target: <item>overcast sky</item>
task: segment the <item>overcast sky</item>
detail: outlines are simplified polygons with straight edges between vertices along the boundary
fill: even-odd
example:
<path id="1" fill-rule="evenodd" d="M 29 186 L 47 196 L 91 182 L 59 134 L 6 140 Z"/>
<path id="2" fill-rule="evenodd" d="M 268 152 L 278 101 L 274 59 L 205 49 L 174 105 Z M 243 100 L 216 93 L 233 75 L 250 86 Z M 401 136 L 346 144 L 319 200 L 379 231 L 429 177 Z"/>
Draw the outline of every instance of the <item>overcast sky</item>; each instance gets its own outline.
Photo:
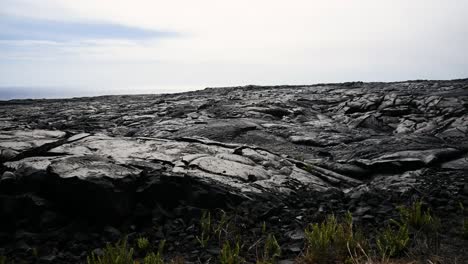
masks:
<path id="1" fill-rule="evenodd" d="M 132 0 L 0 0 L 0 87 L 0 98 L 25 97 L 53 97 L 121 93 L 154 93 L 200 89 L 205 87 L 256 84 L 310 84 L 319 82 L 364 81 L 386 81 L 414 79 L 448 79 L 468 77 L 468 1 L 464 0 L 345 0 L 310 0 L 306 1 L 244 0 L 229 1 L 219 0 L 188 0 L 184 1 Z"/>

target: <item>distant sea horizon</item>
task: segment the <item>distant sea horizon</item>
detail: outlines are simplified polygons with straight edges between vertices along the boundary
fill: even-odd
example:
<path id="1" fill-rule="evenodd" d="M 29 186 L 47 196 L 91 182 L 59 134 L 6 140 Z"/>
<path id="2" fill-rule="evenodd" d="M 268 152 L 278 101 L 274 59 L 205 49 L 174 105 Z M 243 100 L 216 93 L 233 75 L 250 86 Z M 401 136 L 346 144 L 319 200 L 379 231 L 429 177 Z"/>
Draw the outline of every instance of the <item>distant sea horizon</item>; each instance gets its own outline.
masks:
<path id="1" fill-rule="evenodd" d="M 213 88 L 234 87 L 254 85 L 255 86 L 280 86 L 284 85 L 301 86 L 327 84 L 332 84 L 356 82 L 361 82 L 358 80 L 351 80 L 347 82 L 312 82 L 308 84 L 301 83 L 281 84 L 244 84 L 212 85 L 154 85 L 136 86 L 124 88 L 89 88 L 62 86 L 16 86 L 0 85 L 0 101 L 30 99 L 64 99 L 78 97 L 90 97 L 110 95 L 126 95 L 149 94 L 166 94 L 202 90 L 206 88 Z M 462 78 L 440 79 L 421 79 L 399 80 L 362 80 L 367 83 L 379 82 L 390 83 L 424 81 L 452 81 L 468 79 L 467 76 Z"/>
<path id="2" fill-rule="evenodd" d="M 120 89 L 107 89 L 64 87 L 26 86 L 0 86 L 0 100 L 3 101 L 9 100 L 34 99 L 64 99 L 78 97 L 89 97 L 109 95 L 121 95 L 144 94 L 160 94 L 184 92 L 204 89 L 206 87 L 200 86 L 156 86 L 152 87 L 148 86 Z"/>

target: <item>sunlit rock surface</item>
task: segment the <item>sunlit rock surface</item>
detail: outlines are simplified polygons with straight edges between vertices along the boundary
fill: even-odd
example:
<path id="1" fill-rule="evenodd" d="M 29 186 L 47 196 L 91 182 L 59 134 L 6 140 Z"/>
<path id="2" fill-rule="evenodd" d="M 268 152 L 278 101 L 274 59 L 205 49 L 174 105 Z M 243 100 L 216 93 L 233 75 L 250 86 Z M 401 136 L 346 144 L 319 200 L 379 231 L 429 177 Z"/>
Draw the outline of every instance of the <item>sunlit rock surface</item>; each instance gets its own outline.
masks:
<path id="1" fill-rule="evenodd" d="M 172 179 L 190 178 L 193 183 L 216 187 L 220 192 L 254 200 L 256 195 L 272 194 L 286 195 L 305 185 L 318 192 L 333 188 L 352 192 L 366 186 L 372 189 L 390 189 L 401 192 L 416 184 L 431 168 L 431 175 L 448 170 L 467 172 L 466 156 L 468 152 L 468 80 L 450 81 L 425 81 L 390 83 L 360 83 L 328 84 L 308 86 L 240 87 L 213 89 L 177 94 L 159 95 L 111 96 L 57 100 L 15 100 L 1 103 L 0 159 L 3 171 L 14 173 L 18 179 L 43 173 L 41 188 L 54 188 L 59 181 L 65 187 L 69 182 L 76 188 L 88 188 L 86 184 L 75 184 L 80 181 L 91 183 L 99 188 L 119 192 L 123 189 L 130 193 L 147 188 L 148 183 L 165 184 Z M 153 180 L 156 178 L 170 179 L 163 182 Z M 85 195 L 86 189 L 76 191 Z"/>
<path id="2" fill-rule="evenodd" d="M 267 220 L 281 234 L 287 234 L 320 217 L 321 213 L 351 212 L 356 220 L 378 225 L 393 217 L 394 205 L 415 196 L 423 197 L 440 212 L 456 222 L 458 203 L 468 204 L 468 80 L 447 81 L 415 81 L 392 83 L 354 83 L 264 87 L 252 86 L 212 89 L 176 94 L 156 95 L 109 96 L 55 100 L 17 100 L 0 102 L 0 247 L 6 247 L 11 257 L 23 251 L 25 260 L 30 257 L 26 242 L 39 246 L 59 241 L 65 255 L 56 254 L 58 245 L 48 246 L 53 257 L 61 258 L 61 263 L 84 262 L 87 252 L 105 244 L 109 232 L 115 240 L 120 231 L 107 226 L 101 235 L 79 233 L 91 223 L 101 226 L 114 225 L 129 230 L 159 226 L 168 242 L 193 241 L 193 221 L 198 221 L 202 209 L 233 208 L 251 225 Z M 171 250 L 177 253 L 184 251 L 197 260 L 199 254 L 189 246 L 180 250 L 178 246 Z M 285 249 L 298 249 L 298 244 L 285 238 Z"/>
<path id="3" fill-rule="evenodd" d="M 11 171 L 20 177 L 39 172 L 65 179 L 72 178 L 83 181 L 94 181 L 103 177 L 109 185 L 126 178 L 137 180 L 160 166 L 165 167 L 155 177 L 189 177 L 208 184 L 223 186 L 226 192 L 248 197 L 266 192 L 289 193 L 302 184 L 318 191 L 334 188 L 347 188 L 368 185 L 379 188 L 404 185 L 409 180 L 405 175 L 431 168 L 466 171 L 468 120 L 468 80 L 453 81 L 427 81 L 392 83 L 353 83 L 306 86 L 250 87 L 223 88 L 168 95 L 111 96 L 57 100 L 23 100 L 3 102 L 0 110 L 2 115 L 0 138 L 1 158 L 4 171 Z M 386 185 L 381 183 L 387 179 L 393 183 Z"/>

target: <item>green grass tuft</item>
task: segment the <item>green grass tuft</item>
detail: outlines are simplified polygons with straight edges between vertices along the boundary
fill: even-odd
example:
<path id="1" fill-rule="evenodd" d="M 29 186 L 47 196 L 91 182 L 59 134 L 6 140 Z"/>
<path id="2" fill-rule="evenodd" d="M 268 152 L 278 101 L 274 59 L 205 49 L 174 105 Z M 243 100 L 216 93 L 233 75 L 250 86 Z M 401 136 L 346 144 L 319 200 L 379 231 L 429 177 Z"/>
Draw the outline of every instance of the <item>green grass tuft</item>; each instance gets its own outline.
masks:
<path id="1" fill-rule="evenodd" d="M 349 251 L 358 252 L 357 248 L 363 248 L 367 247 L 367 242 L 362 234 L 353 230 L 352 216 L 349 212 L 343 221 L 339 223 L 335 216 L 329 216 L 325 221 L 320 224 L 316 223 L 308 226 L 305 231 L 306 245 L 306 253 L 300 260 L 301 263 L 325 263 L 344 262 L 349 259 Z"/>
<path id="2" fill-rule="evenodd" d="M 145 264 L 164 264 L 164 261 L 163 252 L 165 244 L 165 240 L 161 240 L 159 244 L 157 253 L 152 252 L 146 255 L 142 262 Z"/>
<path id="3" fill-rule="evenodd" d="M 87 257 L 87 263 L 90 264 L 133 264 L 133 248 L 129 248 L 127 244 L 127 239 L 124 239 L 113 245 L 107 244 L 104 250 L 104 254 L 101 256 L 97 256 L 93 253 Z"/>
<path id="4" fill-rule="evenodd" d="M 244 262 L 244 260 L 240 255 L 240 251 L 241 247 L 239 241 L 236 242 L 234 246 L 231 246 L 231 245 L 229 241 L 225 241 L 220 253 L 219 260 L 221 264 L 239 264 Z"/>
<path id="5" fill-rule="evenodd" d="M 197 236 L 196 238 L 202 248 L 205 248 L 210 238 L 211 230 L 211 213 L 208 211 L 204 211 L 200 220 L 200 236 Z"/>
<path id="6" fill-rule="evenodd" d="M 263 254 L 260 260 L 257 261 L 257 264 L 269 264 L 276 263 L 276 259 L 281 256 L 281 248 L 274 235 L 273 234 L 269 234 L 266 238 L 264 247 Z"/>
<path id="7" fill-rule="evenodd" d="M 137 245 L 139 249 L 144 250 L 148 249 L 149 245 L 149 240 L 145 237 L 140 237 L 138 238 L 137 239 Z"/>
<path id="8" fill-rule="evenodd" d="M 153 251 L 145 256 L 143 260 L 143 264 L 164 264 L 164 261 L 161 256 L 158 255 L 160 254 L 155 254 Z"/>
<path id="9" fill-rule="evenodd" d="M 389 225 L 380 233 L 377 236 L 376 242 L 378 251 L 382 259 L 388 259 L 389 257 L 393 257 L 401 255 L 407 248 L 409 244 L 410 240 L 408 228 L 408 224 L 401 224 L 397 223 L 395 228 L 393 228 Z"/>
<path id="10" fill-rule="evenodd" d="M 214 235 L 218 238 L 218 241 L 221 241 L 221 237 L 223 233 L 224 233 L 226 237 L 228 236 L 229 224 L 230 218 L 229 218 L 224 210 L 220 210 L 221 214 L 219 219 L 215 225 L 215 226 L 213 230 Z"/>
<path id="11" fill-rule="evenodd" d="M 427 233 L 436 232 L 439 227 L 439 221 L 437 217 L 432 216 L 430 209 L 423 209 L 422 205 L 423 205 L 422 201 L 417 201 L 409 206 L 403 206 L 399 208 L 400 215 L 400 219 L 401 223 L 405 224 L 409 227 L 411 227 L 418 231 L 421 231 Z"/>

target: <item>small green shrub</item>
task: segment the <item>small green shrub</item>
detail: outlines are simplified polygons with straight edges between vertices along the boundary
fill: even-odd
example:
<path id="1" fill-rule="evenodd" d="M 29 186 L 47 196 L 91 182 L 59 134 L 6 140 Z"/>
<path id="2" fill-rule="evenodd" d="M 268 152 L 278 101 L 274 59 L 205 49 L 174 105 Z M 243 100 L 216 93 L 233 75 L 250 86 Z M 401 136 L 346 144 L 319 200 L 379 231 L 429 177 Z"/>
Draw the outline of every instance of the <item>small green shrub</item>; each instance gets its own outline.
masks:
<path id="1" fill-rule="evenodd" d="M 347 261 L 349 258 L 349 251 L 356 252 L 358 247 L 363 248 L 367 247 L 367 242 L 362 234 L 353 230 L 352 215 L 348 213 L 343 222 L 338 222 L 335 216 L 329 216 L 325 221 L 320 224 L 315 223 L 308 226 L 305 231 L 306 245 L 306 252 L 299 262 L 303 263 L 318 263 L 341 262 Z"/>
<path id="2" fill-rule="evenodd" d="M 133 264 L 133 258 L 132 260 L 134 249 L 128 247 L 127 243 L 127 239 L 123 239 L 115 244 L 116 245 L 107 244 L 104 250 L 104 254 L 101 256 L 97 256 L 93 253 L 87 257 L 87 263 L 90 264 Z"/>
<path id="3" fill-rule="evenodd" d="M 200 236 L 195 237 L 200 244 L 202 248 L 205 248 L 210 238 L 211 228 L 211 213 L 208 211 L 204 211 L 200 220 Z"/>
<path id="4" fill-rule="evenodd" d="M 335 217 L 331 217 L 325 222 L 320 225 L 316 223 L 317 224 L 310 225 L 305 231 L 307 243 L 307 251 L 306 255 L 313 258 L 320 259 L 324 259 L 331 255 L 328 251 L 332 248 L 333 238 L 336 234 L 337 225 Z"/>
<path id="5" fill-rule="evenodd" d="M 418 231 L 422 231 L 427 233 L 436 232 L 439 226 L 439 222 L 438 218 L 432 216 L 430 210 L 430 209 L 423 210 L 421 201 L 417 201 L 409 206 L 403 206 L 399 208 L 400 216 L 401 223 L 413 228 Z"/>
<path id="6" fill-rule="evenodd" d="M 380 233 L 377 236 L 376 242 L 378 251 L 380 255 L 383 259 L 402 255 L 411 246 L 413 251 L 420 252 L 417 254 L 424 254 L 431 250 L 437 250 L 439 243 L 437 232 L 440 224 L 438 218 L 432 216 L 430 209 L 423 209 L 423 205 L 422 201 L 417 201 L 409 206 L 402 206 L 398 208 L 400 215 L 400 221 L 391 220 L 395 227 L 389 225 Z"/>
<path id="7" fill-rule="evenodd" d="M 241 247 L 239 242 L 238 240 L 232 248 L 231 245 L 229 241 L 225 241 L 220 253 L 219 260 L 221 264 L 239 264 L 244 262 L 243 258 L 240 255 L 240 251 Z"/>
<path id="8" fill-rule="evenodd" d="M 164 264 L 164 261 L 163 252 L 165 244 L 165 240 L 161 240 L 159 244 L 157 253 L 152 252 L 146 255 L 142 262 L 145 264 Z"/>
<path id="9" fill-rule="evenodd" d="M 277 258 L 281 256 L 281 248 L 273 234 L 269 234 L 266 238 L 264 247 L 263 254 L 260 260 L 257 261 L 257 264 L 270 264 L 275 263 Z"/>
<path id="10" fill-rule="evenodd" d="M 401 255 L 407 248 L 409 244 L 410 240 L 409 234 L 408 227 L 407 223 L 403 224 L 396 223 L 397 228 L 393 228 L 389 225 L 380 233 L 377 236 L 376 244 L 380 255 L 383 259 L 387 258 Z"/>
<path id="11" fill-rule="evenodd" d="M 140 237 L 138 238 L 137 239 L 137 245 L 139 249 L 144 250 L 148 249 L 149 245 L 149 240 L 145 237 Z"/>

